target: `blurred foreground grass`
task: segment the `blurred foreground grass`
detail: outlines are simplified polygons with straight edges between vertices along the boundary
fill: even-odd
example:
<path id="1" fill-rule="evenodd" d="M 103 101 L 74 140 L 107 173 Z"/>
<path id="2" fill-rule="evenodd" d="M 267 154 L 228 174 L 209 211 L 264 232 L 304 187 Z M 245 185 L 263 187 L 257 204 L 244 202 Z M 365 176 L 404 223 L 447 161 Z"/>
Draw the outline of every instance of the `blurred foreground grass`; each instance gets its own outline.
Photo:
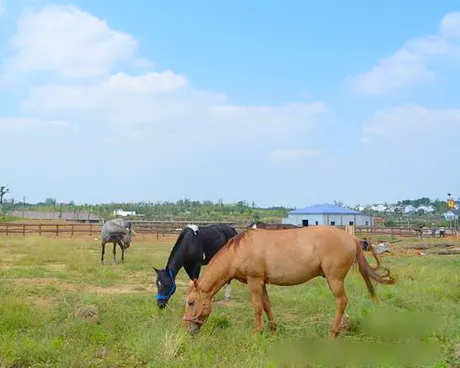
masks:
<path id="1" fill-rule="evenodd" d="M 111 265 L 111 245 L 106 250 L 106 265 L 100 266 L 100 243 L 93 239 L 56 239 L 36 237 L 0 238 L 0 367 L 244 367 L 322 366 L 359 366 L 387 366 L 402 367 L 404 362 L 420 367 L 432 360 L 426 367 L 449 367 L 460 366 L 458 345 L 460 341 L 459 274 L 460 258 L 456 256 L 395 257 L 387 256 L 384 261 L 400 281 L 394 286 L 377 286 L 379 306 L 372 305 L 363 281 L 357 272 L 351 271 L 347 279 L 349 324 L 335 344 L 328 344 L 327 337 L 335 311 L 335 302 L 324 279 L 318 278 L 306 284 L 292 287 L 268 286 L 273 309 L 279 325 L 277 335 L 253 335 L 253 310 L 246 286 L 234 281 L 231 302 L 222 303 L 222 292 L 218 293 L 212 314 L 199 335 L 192 339 L 183 331 L 182 322 L 187 277 L 182 270 L 178 277 L 178 288 L 167 309 L 161 312 L 156 308 L 152 266 L 163 267 L 170 251 L 173 241 L 134 242 L 126 255 L 125 264 Z M 97 309 L 98 318 L 86 320 L 76 313 L 82 305 Z"/>

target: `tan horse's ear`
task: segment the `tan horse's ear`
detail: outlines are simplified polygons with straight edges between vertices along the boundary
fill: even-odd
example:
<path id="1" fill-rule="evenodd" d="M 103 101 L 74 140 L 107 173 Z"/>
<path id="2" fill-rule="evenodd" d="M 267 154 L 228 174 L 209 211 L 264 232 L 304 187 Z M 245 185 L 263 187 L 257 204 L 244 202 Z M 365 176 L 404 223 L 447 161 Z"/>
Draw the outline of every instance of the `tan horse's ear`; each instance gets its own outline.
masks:
<path id="1" fill-rule="evenodd" d="M 198 283 L 197 279 L 193 279 L 195 280 L 190 280 L 189 283 L 189 292 L 190 292 L 194 289 L 198 291 Z"/>

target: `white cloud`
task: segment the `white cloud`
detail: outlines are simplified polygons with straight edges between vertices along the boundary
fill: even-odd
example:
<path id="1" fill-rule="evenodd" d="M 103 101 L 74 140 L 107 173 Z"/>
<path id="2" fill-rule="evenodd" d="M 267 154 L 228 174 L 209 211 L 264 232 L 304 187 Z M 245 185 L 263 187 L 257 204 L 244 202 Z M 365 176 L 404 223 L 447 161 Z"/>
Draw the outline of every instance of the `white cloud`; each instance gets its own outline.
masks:
<path id="1" fill-rule="evenodd" d="M 460 134 L 460 109 L 430 109 L 423 106 L 409 104 L 389 109 L 378 110 L 374 115 L 363 127 L 363 141 L 371 146 L 374 145 L 386 145 L 389 150 L 404 150 L 416 148 L 421 150 L 435 146 L 438 151 L 441 146 L 452 152 L 454 148 L 460 152 L 460 148 L 457 149 L 456 139 Z M 423 150 L 420 154 L 432 154 Z M 453 144 L 449 146 L 449 142 Z"/>
<path id="2" fill-rule="evenodd" d="M 412 85 L 424 83 L 431 81 L 435 78 L 435 72 L 429 68 L 429 63 L 439 57 L 453 57 L 458 58 L 460 55 L 460 45 L 458 42 L 460 38 L 460 12 L 447 14 L 442 20 L 439 27 L 439 34 L 422 37 L 408 41 L 392 55 L 386 57 L 370 70 L 362 75 L 348 77 L 345 82 L 350 88 L 358 92 L 372 95 L 385 94 Z"/>
<path id="3" fill-rule="evenodd" d="M 186 78 L 176 75 L 170 71 L 159 73 L 151 73 L 138 76 L 132 76 L 122 73 L 115 74 L 105 79 L 90 83 L 66 85 L 45 85 L 37 87 L 31 89 L 30 97 L 23 103 L 23 107 L 28 111 L 43 115 L 51 115 L 56 116 L 63 115 L 88 118 L 105 121 L 116 122 L 127 124 L 141 123 L 164 118 L 178 113 L 180 109 L 173 105 L 178 96 L 188 88 L 188 82 Z"/>
<path id="4" fill-rule="evenodd" d="M 37 85 L 29 89 L 27 97 L 21 104 L 22 115 L 43 120 L 70 121 L 80 127 L 80 131 L 105 145 L 122 140 L 134 150 L 144 147 L 140 143 L 151 142 L 157 151 L 174 141 L 177 145 L 173 151 L 178 155 L 182 147 L 189 153 L 191 143 L 194 147 L 192 153 L 199 149 L 225 152 L 229 149 L 221 142 L 232 142 L 232 150 L 243 145 L 259 157 L 286 144 L 293 139 L 295 144 L 302 147 L 313 142 L 315 131 L 327 108 L 323 102 L 303 103 L 287 103 L 276 106 L 254 106 L 233 104 L 224 93 L 195 89 L 186 76 L 177 74 L 170 70 L 158 72 L 149 71 L 136 75 L 118 71 L 122 62 L 130 61 L 135 67 L 150 68 L 152 63 L 146 58 L 135 58 L 138 43 L 131 35 L 111 29 L 107 23 L 96 17 L 73 6 L 49 6 L 36 10 L 27 10 L 20 16 L 17 33 L 11 38 L 12 53 L 3 74 L 11 78 L 26 76 L 32 72 L 45 71 L 55 75 L 53 82 Z"/>
<path id="5" fill-rule="evenodd" d="M 286 159 L 276 167 L 277 174 L 286 177 L 295 175 L 295 180 L 284 180 L 280 191 L 299 193 L 299 183 L 305 183 L 305 190 L 298 194 L 299 198 L 306 196 L 314 197 L 313 202 L 328 201 L 339 198 L 348 204 L 398 201 L 407 198 L 417 198 L 425 196 L 442 198 L 448 191 L 455 190 L 455 184 L 460 178 L 456 165 L 460 156 L 460 147 L 457 140 L 460 135 L 460 109 L 431 109 L 420 105 L 404 104 L 393 108 L 382 109 L 376 112 L 363 126 L 362 135 L 364 143 L 355 145 L 352 150 L 343 150 L 341 146 L 335 154 L 324 154 L 314 157 L 307 163 Z"/>
<path id="6" fill-rule="evenodd" d="M 248 147 L 259 149 L 266 146 L 268 150 L 291 137 L 301 136 L 304 143 L 314 140 L 309 138 L 317 127 L 320 118 L 326 111 L 325 103 L 319 102 L 309 104 L 301 103 L 290 103 L 278 106 L 252 106 L 232 104 L 225 94 L 193 89 L 185 77 L 177 75 L 170 71 L 151 73 L 135 76 L 119 73 L 97 82 L 74 85 L 50 85 L 33 88 L 28 99 L 22 104 L 26 114 L 39 116 L 43 118 L 64 119 L 85 122 L 92 125 L 105 126 L 110 135 L 122 134 L 124 138 L 154 139 L 166 141 L 165 137 L 182 136 L 186 139 L 194 139 L 195 144 L 218 145 L 222 150 L 221 137 L 238 142 L 253 143 Z"/>
<path id="7" fill-rule="evenodd" d="M 71 132 L 75 133 L 78 132 L 78 127 L 71 123 L 65 121 L 55 120 L 44 120 L 28 118 L 0 118 L 0 126 L 2 137 L 7 137 L 10 135 L 16 134 L 33 133 L 39 131 L 45 132 L 47 133 L 59 131 L 62 132 Z"/>
<path id="8" fill-rule="evenodd" d="M 23 12 L 17 23 L 17 32 L 10 40 L 10 45 L 13 55 L 7 60 L 5 73 L 9 74 L 26 73 L 39 71 L 52 72 L 64 77 L 85 77 L 105 75 L 121 62 L 135 61 L 136 40 L 129 34 L 111 29 L 106 22 L 73 6 L 61 6 L 53 5 L 36 10 L 28 9 Z"/>
<path id="9" fill-rule="evenodd" d="M 51 149 L 64 139 L 78 137 L 79 129 L 77 125 L 61 120 L 46 120 L 31 118 L 0 118 L 0 130 L 2 139 L 0 141 L 0 163 L 10 162 L 12 157 L 19 161 L 19 157 L 24 154 L 29 158 L 36 156 L 38 152 L 44 153 Z"/>
<path id="10" fill-rule="evenodd" d="M 446 15 L 442 20 L 440 26 L 440 31 L 443 36 L 447 37 L 456 38 L 460 38 L 460 12 L 454 12 Z"/>
<path id="11" fill-rule="evenodd" d="M 400 200 L 404 197 L 415 198 L 423 196 L 441 197 L 459 180 L 459 176 L 455 169 L 455 164 L 460 156 L 460 147 L 457 140 L 460 135 L 460 109 L 431 109 L 420 105 L 406 104 L 397 107 L 379 110 L 374 115 L 363 127 L 363 144 L 356 157 L 348 161 L 356 167 L 353 168 L 346 166 L 348 170 L 355 170 L 366 174 L 357 189 L 365 201 L 385 200 L 389 201 Z M 342 168 L 337 168 L 337 176 Z"/>

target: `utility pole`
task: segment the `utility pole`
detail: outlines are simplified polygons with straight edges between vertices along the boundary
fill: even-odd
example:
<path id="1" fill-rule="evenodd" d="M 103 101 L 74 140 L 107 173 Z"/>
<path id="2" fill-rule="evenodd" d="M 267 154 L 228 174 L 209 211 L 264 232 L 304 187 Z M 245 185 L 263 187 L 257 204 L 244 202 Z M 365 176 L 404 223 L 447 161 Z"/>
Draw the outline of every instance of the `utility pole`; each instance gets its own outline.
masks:
<path id="1" fill-rule="evenodd" d="M 452 211 L 453 215 L 451 219 L 450 217 L 449 224 L 449 226 L 451 229 L 452 234 L 454 235 L 455 230 L 454 229 L 454 223 L 456 215 L 453 211 L 455 208 L 455 202 L 450 192 L 449 194 L 448 192 L 447 203 L 448 210 Z"/>

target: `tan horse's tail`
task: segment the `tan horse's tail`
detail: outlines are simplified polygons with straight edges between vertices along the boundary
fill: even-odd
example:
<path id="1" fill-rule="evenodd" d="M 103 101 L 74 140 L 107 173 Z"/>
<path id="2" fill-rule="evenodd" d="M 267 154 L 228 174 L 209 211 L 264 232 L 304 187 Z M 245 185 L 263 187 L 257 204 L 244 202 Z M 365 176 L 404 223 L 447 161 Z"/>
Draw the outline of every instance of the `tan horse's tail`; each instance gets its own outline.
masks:
<path id="1" fill-rule="evenodd" d="M 356 262 L 358 266 L 359 271 L 363 278 L 373 301 L 376 302 L 376 298 L 375 289 L 371 281 L 371 278 L 379 283 L 384 284 L 395 284 L 395 279 L 390 273 L 389 269 L 381 266 L 380 261 L 372 246 L 370 248 L 372 255 L 378 264 L 375 268 L 371 266 L 366 259 L 363 251 L 359 239 L 355 238 L 356 239 L 357 251 Z"/>

